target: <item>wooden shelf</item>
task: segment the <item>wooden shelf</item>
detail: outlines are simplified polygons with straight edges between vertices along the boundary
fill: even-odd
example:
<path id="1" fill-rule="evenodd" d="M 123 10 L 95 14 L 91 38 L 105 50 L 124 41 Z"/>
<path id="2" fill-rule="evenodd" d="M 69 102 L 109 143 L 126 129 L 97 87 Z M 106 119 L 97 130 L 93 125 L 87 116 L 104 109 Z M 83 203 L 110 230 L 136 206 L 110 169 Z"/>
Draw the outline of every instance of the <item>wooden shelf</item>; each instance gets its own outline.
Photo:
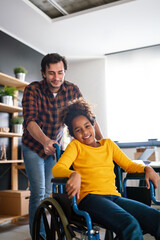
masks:
<path id="1" fill-rule="evenodd" d="M 10 87 L 11 87 L 13 86 L 23 90 L 29 83 L 25 81 L 22 81 L 18 79 L 5 74 L 0 72 L 0 84 L 2 85 L 6 85 Z"/>
<path id="2" fill-rule="evenodd" d="M 8 133 L 4 132 L 0 132 L 0 137 L 22 137 L 22 134 L 20 134 L 9 132 Z"/>
<path id="3" fill-rule="evenodd" d="M 14 113 L 17 112 L 22 112 L 22 108 L 21 107 L 11 106 L 7 105 L 3 103 L 0 103 L 0 112 Z"/>
<path id="4" fill-rule="evenodd" d="M 25 161 L 21 160 L 0 160 L 0 164 L 4 164 L 13 163 L 23 163 Z"/>
<path id="5" fill-rule="evenodd" d="M 0 215 L 0 224 L 4 223 L 5 222 L 10 222 L 14 223 L 18 221 L 18 219 L 24 217 L 28 217 L 28 215 L 18 216 L 14 216 L 4 215 Z"/>
<path id="6" fill-rule="evenodd" d="M 5 222 L 11 221 L 12 222 L 16 221 L 18 218 L 18 216 L 12 216 L 4 215 L 0 215 L 0 224 L 1 224 Z"/>

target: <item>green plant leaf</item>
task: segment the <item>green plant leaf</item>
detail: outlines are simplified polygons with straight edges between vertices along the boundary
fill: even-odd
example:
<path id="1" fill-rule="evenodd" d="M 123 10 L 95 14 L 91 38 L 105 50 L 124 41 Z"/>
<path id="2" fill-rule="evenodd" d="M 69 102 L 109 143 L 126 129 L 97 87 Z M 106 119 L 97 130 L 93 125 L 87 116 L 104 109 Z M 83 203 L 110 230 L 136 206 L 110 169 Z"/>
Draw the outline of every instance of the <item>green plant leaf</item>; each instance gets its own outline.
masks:
<path id="1" fill-rule="evenodd" d="M 14 74 L 21 73 L 27 73 L 27 70 L 23 67 L 18 67 L 14 68 L 13 72 L 14 70 Z"/>
<path id="2" fill-rule="evenodd" d="M 14 98 L 15 92 L 15 91 L 19 90 L 15 87 L 11 87 L 5 86 L 4 87 L 0 89 L 0 96 L 8 96 L 6 95 L 11 96 L 13 96 Z"/>
<path id="3" fill-rule="evenodd" d="M 11 123 L 12 125 L 17 124 L 22 124 L 24 119 L 23 118 L 22 116 L 16 116 L 18 117 L 14 117 L 11 119 Z"/>

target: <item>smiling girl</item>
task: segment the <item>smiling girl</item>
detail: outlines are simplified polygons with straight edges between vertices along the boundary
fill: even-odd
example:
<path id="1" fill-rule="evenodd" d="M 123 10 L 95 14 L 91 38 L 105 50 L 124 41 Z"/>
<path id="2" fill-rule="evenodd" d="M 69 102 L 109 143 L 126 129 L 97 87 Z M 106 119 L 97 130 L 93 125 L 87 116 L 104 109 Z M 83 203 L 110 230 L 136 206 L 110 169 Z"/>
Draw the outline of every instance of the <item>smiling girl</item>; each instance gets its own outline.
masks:
<path id="1" fill-rule="evenodd" d="M 52 172 L 54 177 L 68 177 L 66 188 L 69 198 L 72 198 L 76 194 L 79 208 L 88 212 L 91 216 L 92 220 L 115 232 L 120 240 L 142 240 L 143 238 L 142 230 L 153 235 L 156 239 L 160 239 L 160 213 L 159 211 L 139 202 L 129 199 L 121 197 L 115 185 L 114 162 L 116 162 L 125 172 L 141 173 L 145 172 L 145 178 L 148 189 L 150 187 L 149 182 L 151 179 L 156 189 L 158 187 L 159 177 L 151 167 L 145 166 L 132 162 L 120 149 L 114 142 L 109 139 L 103 139 L 96 142 L 95 135 L 95 130 L 94 126 L 95 122 L 95 116 L 92 112 L 90 105 L 82 98 L 72 102 L 60 112 L 60 122 L 68 127 L 70 135 L 74 138 L 68 146 L 59 160 L 53 168 Z M 69 170 L 72 165 L 74 170 Z"/>

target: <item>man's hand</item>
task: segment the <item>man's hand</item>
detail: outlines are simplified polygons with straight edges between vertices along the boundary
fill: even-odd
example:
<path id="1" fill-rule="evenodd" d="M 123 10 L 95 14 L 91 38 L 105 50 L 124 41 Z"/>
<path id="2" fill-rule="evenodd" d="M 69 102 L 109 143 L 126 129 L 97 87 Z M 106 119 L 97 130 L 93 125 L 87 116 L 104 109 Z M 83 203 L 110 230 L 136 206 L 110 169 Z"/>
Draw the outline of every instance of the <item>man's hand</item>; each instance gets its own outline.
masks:
<path id="1" fill-rule="evenodd" d="M 28 124 L 27 129 L 32 137 L 41 144 L 43 145 L 45 154 L 48 155 L 54 155 L 56 151 L 56 150 L 53 146 L 53 144 L 57 143 L 56 141 L 52 140 L 44 134 L 42 130 L 39 126 L 35 121 L 30 121 Z"/>
<path id="2" fill-rule="evenodd" d="M 155 188 L 158 188 L 158 184 L 160 180 L 160 178 L 158 174 L 153 170 L 154 169 L 148 166 L 146 166 L 145 169 L 145 180 L 147 185 L 147 189 L 150 189 L 150 185 L 149 180 L 150 180 L 152 181 Z"/>
<path id="3" fill-rule="evenodd" d="M 66 184 L 66 190 L 70 199 L 74 197 L 73 196 L 77 195 L 77 199 L 79 199 L 80 190 L 81 184 L 81 177 L 79 173 L 75 172 L 73 172 L 70 176 L 70 177 Z"/>
<path id="4" fill-rule="evenodd" d="M 52 144 L 56 144 L 54 143 L 59 144 L 55 141 L 50 139 L 51 140 L 46 141 L 44 145 L 44 151 L 46 155 L 54 155 L 56 151 L 56 148 L 52 146 L 54 145 Z"/>

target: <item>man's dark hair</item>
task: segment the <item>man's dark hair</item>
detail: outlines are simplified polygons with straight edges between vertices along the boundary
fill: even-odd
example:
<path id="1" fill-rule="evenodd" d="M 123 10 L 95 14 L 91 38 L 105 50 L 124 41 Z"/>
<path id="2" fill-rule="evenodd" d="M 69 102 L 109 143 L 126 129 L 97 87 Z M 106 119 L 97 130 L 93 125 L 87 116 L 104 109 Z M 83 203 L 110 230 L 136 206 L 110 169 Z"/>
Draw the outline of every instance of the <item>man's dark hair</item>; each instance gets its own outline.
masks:
<path id="1" fill-rule="evenodd" d="M 81 98 L 71 101 L 73 102 L 68 103 L 68 105 L 64 107 L 64 108 L 60 110 L 59 115 L 59 121 L 62 125 L 62 126 L 66 125 L 68 127 L 69 133 L 70 135 L 74 137 L 72 125 L 72 120 L 76 117 L 82 115 L 86 117 L 94 127 L 95 121 L 95 116 L 92 111 L 91 107 L 92 106 L 88 103 L 81 97 Z"/>
<path id="2" fill-rule="evenodd" d="M 46 66 L 50 67 L 49 66 L 49 64 L 53 63 L 54 64 L 59 62 L 62 61 L 64 65 L 64 70 L 67 70 L 67 62 L 65 58 L 65 57 L 62 56 L 56 53 L 52 53 L 50 54 L 46 54 L 48 55 L 44 56 L 41 62 L 41 72 L 44 73 L 45 73 L 46 69 Z"/>

